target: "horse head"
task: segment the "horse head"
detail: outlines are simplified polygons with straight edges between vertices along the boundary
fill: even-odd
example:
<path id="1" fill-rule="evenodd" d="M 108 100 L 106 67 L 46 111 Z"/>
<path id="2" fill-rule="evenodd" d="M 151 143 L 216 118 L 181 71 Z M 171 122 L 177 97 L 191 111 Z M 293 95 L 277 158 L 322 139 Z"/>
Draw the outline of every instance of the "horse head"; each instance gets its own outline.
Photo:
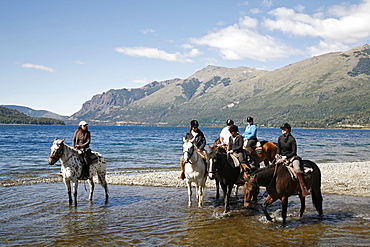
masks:
<path id="1" fill-rule="evenodd" d="M 195 145 L 193 144 L 194 138 L 192 139 L 187 139 L 183 138 L 184 143 L 183 146 L 183 157 L 185 161 L 185 162 L 189 162 L 190 158 L 193 154 L 195 149 Z"/>
<path id="2" fill-rule="evenodd" d="M 60 140 L 59 140 L 56 138 L 55 138 L 52 146 L 51 147 L 51 152 L 48 159 L 48 163 L 51 165 L 55 164 L 60 158 L 61 157 L 63 153 L 63 149 L 64 139 Z"/>
<path id="3" fill-rule="evenodd" d="M 248 175 L 246 179 L 245 177 L 244 184 L 244 206 L 248 208 L 249 207 L 251 202 L 257 199 L 256 198 L 256 197 L 259 190 L 259 186 L 256 180 L 256 177 L 254 176 Z"/>
<path id="4" fill-rule="evenodd" d="M 211 180 L 214 179 L 217 172 L 220 167 L 221 158 L 222 152 L 224 152 L 226 156 L 226 152 L 223 148 L 217 147 L 213 147 L 211 148 L 210 149 L 210 153 L 208 158 L 209 166 L 209 170 L 208 175 Z"/>

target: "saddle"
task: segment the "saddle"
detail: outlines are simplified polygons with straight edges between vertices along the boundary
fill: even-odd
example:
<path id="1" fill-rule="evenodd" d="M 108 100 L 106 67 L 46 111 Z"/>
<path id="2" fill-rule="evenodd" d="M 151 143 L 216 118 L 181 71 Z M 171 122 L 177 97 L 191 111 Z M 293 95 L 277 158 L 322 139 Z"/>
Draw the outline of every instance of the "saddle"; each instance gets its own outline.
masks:
<path id="1" fill-rule="evenodd" d="M 251 155 L 254 154 L 261 154 L 263 152 L 262 145 L 260 141 L 257 141 L 257 144 L 254 146 L 248 147 L 247 149 L 246 144 L 248 142 L 245 142 L 244 149 L 245 150 Z"/>
<path id="2" fill-rule="evenodd" d="M 283 165 L 285 165 L 287 168 L 292 178 L 293 179 L 297 180 L 297 176 L 292 165 L 292 162 L 284 162 Z M 303 172 L 304 175 L 309 174 L 313 172 L 313 168 L 308 164 L 304 163 L 301 163 L 301 165 Z"/>

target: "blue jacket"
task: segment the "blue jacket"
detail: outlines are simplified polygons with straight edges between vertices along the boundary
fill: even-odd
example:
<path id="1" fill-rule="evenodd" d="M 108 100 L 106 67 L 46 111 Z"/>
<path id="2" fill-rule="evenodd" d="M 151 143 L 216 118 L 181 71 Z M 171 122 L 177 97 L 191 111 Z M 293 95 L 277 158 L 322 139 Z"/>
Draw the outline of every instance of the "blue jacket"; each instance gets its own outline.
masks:
<path id="1" fill-rule="evenodd" d="M 256 125 L 252 124 L 253 125 L 248 125 L 246 126 L 244 134 L 242 136 L 248 140 L 251 139 L 257 139 L 257 129 Z"/>

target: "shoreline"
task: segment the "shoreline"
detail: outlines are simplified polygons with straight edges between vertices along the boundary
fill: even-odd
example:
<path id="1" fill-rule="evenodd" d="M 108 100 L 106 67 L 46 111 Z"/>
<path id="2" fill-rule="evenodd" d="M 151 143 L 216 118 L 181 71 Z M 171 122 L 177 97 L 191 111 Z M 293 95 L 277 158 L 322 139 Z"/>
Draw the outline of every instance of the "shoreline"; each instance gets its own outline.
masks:
<path id="1" fill-rule="evenodd" d="M 370 197 L 370 161 L 364 161 L 360 162 L 330 163 L 321 163 L 317 164 L 321 171 L 322 180 L 321 183 L 321 189 L 323 194 L 332 194 L 356 196 L 366 197 Z M 106 179 L 108 184 L 117 185 L 140 186 L 167 187 L 171 187 L 186 188 L 185 181 L 178 178 L 180 171 L 180 167 L 178 170 L 162 171 L 153 171 L 130 174 L 107 174 Z M 62 182 L 61 176 L 50 177 L 31 179 L 19 179 L 1 184 L 2 187 L 42 183 L 49 183 Z M 206 188 L 215 188 L 215 181 L 213 180 L 207 179 Z M 98 183 L 96 175 L 93 182 Z"/>
<path id="2" fill-rule="evenodd" d="M 370 197 L 370 161 L 364 162 L 329 163 L 317 164 L 321 171 L 322 180 L 321 185 L 322 193 L 333 194 L 359 196 L 366 197 Z M 178 178 L 180 171 L 180 169 L 176 171 L 150 172 L 140 174 L 120 175 L 108 175 L 107 180 L 108 184 L 122 185 L 139 186 L 173 187 L 186 187 L 185 181 Z M 215 184 L 214 180 L 207 179 L 206 186 L 208 188 L 215 188 Z"/>

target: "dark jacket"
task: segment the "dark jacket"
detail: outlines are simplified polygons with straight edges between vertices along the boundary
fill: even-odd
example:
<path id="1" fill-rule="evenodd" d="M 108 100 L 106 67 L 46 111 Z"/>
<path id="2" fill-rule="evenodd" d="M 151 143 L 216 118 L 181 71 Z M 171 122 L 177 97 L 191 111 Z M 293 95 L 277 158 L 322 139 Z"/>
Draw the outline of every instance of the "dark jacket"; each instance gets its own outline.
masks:
<path id="1" fill-rule="evenodd" d="M 234 141 L 232 136 L 229 137 L 229 141 L 228 150 L 229 151 L 233 150 L 234 152 L 239 153 L 243 152 L 243 138 L 242 136 L 238 134 L 235 138 L 235 141 Z"/>
<path id="2" fill-rule="evenodd" d="M 81 147 L 79 148 L 85 149 L 89 147 L 90 141 L 91 140 L 90 131 L 86 130 L 84 131 L 80 129 L 79 129 L 75 131 L 74 136 L 72 140 L 72 146 L 74 147 L 78 145 Z"/>
<path id="3" fill-rule="evenodd" d="M 198 129 L 196 132 L 197 134 L 195 139 L 193 143 L 194 143 L 197 148 L 201 150 L 205 150 L 204 149 L 206 145 L 206 140 L 202 131 Z M 185 138 L 188 139 L 193 139 L 194 136 L 192 134 L 190 129 L 186 134 Z"/>
<path id="4" fill-rule="evenodd" d="M 278 138 L 277 153 L 283 156 L 286 156 L 288 160 L 289 159 L 295 156 L 297 156 L 297 146 L 295 138 L 289 133 L 287 136 L 283 135 Z"/>

